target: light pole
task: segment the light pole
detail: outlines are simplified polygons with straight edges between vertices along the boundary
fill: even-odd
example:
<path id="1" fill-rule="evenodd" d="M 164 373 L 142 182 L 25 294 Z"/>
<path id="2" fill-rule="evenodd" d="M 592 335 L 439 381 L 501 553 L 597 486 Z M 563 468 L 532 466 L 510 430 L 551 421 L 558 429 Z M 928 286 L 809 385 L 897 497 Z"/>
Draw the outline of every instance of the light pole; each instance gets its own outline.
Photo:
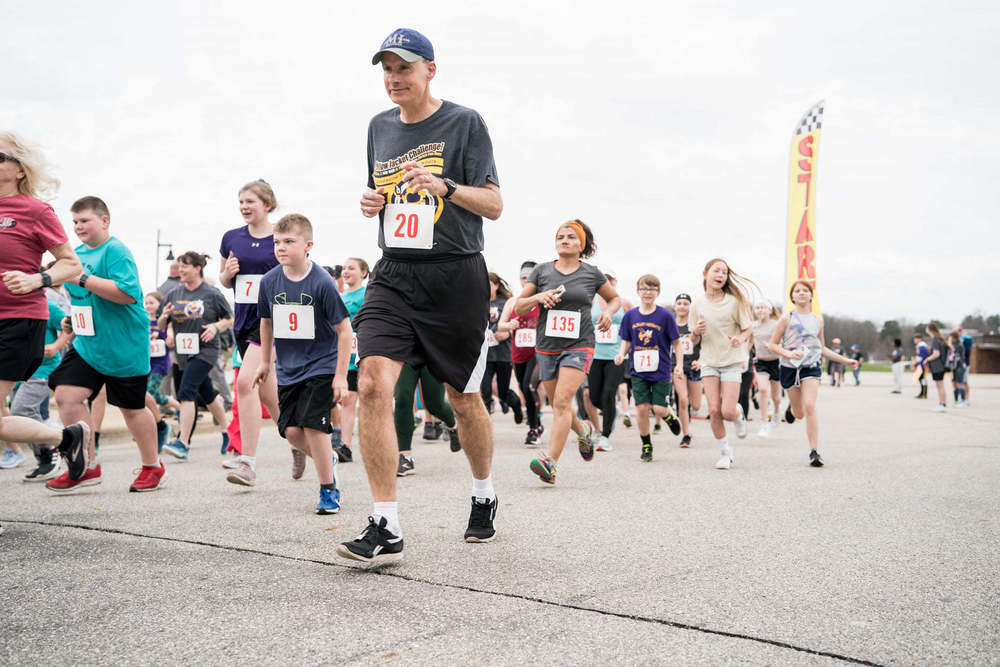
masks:
<path id="1" fill-rule="evenodd" d="M 172 249 L 172 244 L 168 243 L 161 243 L 160 239 L 161 233 L 159 229 L 157 229 L 157 235 L 156 250 L 154 258 L 155 260 L 155 283 L 153 289 L 158 289 L 159 284 L 159 252 L 162 247 L 167 247 L 169 249 L 165 259 L 170 261 L 174 260 L 174 257 Z"/>

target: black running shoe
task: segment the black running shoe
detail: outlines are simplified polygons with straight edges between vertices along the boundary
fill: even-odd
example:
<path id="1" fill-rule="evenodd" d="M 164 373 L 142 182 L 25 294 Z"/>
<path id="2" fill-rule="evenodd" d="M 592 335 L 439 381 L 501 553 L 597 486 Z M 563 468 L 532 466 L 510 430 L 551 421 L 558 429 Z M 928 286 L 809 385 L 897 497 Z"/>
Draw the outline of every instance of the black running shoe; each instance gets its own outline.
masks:
<path id="1" fill-rule="evenodd" d="M 500 404 L 501 410 L 503 414 L 507 414 L 510 409 L 510 407 L 505 401 L 501 400 L 500 399 Z"/>
<path id="2" fill-rule="evenodd" d="M 441 438 L 445 430 L 442 422 L 436 421 L 434 424 L 435 432 L 436 436 L 435 439 Z"/>
<path id="3" fill-rule="evenodd" d="M 333 448 L 339 462 L 343 463 L 352 462 L 352 452 L 350 448 L 346 445 L 342 445 Z"/>
<path id="4" fill-rule="evenodd" d="M 56 478 L 58 471 L 58 461 L 50 461 L 47 463 L 40 463 L 31 471 L 24 476 L 24 481 L 29 482 L 42 482 Z"/>
<path id="5" fill-rule="evenodd" d="M 450 448 L 452 452 L 457 452 L 461 450 L 461 444 L 459 439 L 457 427 L 453 428 L 448 428 Z"/>
<path id="6" fill-rule="evenodd" d="M 785 421 L 790 424 L 795 422 L 795 417 L 792 412 L 789 406 L 786 410 L 785 417 Z"/>
<path id="7" fill-rule="evenodd" d="M 664 419 L 673 435 L 680 435 L 681 426 L 680 421 L 672 413 L 668 413 Z"/>
<path id="8" fill-rule="evenodd" d="M 464 538 L 466 542 L 488 542 L 493 540 L 495 536 L 495 531 L 493 523 L 498 506 L 498 501 L 496 497 L 490 502 L 478 502 L 474 496 L 468 525 Z"/>
<path id="9" fill-rule="evenodd" d="M 520 404 L 512 404 L 511 409 L 513 410 L 514 418 L 515 423 L 519 425 L 523 422 L 523 415 L 522 408 Z"/>
<path id="10" fill-rule="evenodd" d="M 653 445 L 647 445 L 646 443 L 642 443 L 642 454 L 639 455 L 639 460 L 644 463 L 648 463 L 653 460 Z"/>
<path id="11" fill-rule="evenodd" d="M 63 429 L 63 441 L 59 447 L 60 452 L 66 460 L 69 478 L 74 481 L 80 479 L 86 472 L 88 461 L 88 449 L 90 434 L 90 427 L 82 420 Z"/>
<path id="12" fill-rule="evenodd" d="M 811 450 L 809 455 L 810 459 L 810 465 L 814 467 L 823 467 L 824 463 L 819 454 L 817 450 Z"/>
<path id="13" fill-rule="evenodd" d="M 530 428 L 525 436 L 524 445 L 533 445 L 537 444 L 538 437 L 534 428 Z"/>
<path id="14" fill-rule="evenodd" d="M 412 458 L 408 458 L 402 454 L 399 454 L 399 461 L 397 471 L 397 477 L 401 477 L 411 475 L 415 473 L 414 466 L 415 468 Z"/>
<path id="15" fill-rule="evenodd" d="M 653 429 L 653 433 L 655 434 L 659 434 L 662 430 L 660 422 L 656 422 Z"/>
<path id="16" fill-rule="evenodd" d="M 689 448 L 690 446 L 691 440 L 691 436 L 689 435 L 685 435 L 682 439 L 680 445 L 681 448 Z"/>
<path id="17" fill-rule="evenodd" d="M 429 421 L 424 422 L 423 439 L 429 441 L 438 440 L 439 434 L 436 429 L 436 424 Z"/>
<path id="18" fill-rule="evenodd" d="M 336 550 L 337 554 L 344 558 L 370 563 L 375 566 L 379 566 L 400 560 L 402 556 L 403 546 L 403 539 L 390 532 L 386 527 L 387 521 L 383 516 L 377 525 L 374 518 L 370 516 L 368 525 L 362 534 L 353 540 L 340 544 Z"/>

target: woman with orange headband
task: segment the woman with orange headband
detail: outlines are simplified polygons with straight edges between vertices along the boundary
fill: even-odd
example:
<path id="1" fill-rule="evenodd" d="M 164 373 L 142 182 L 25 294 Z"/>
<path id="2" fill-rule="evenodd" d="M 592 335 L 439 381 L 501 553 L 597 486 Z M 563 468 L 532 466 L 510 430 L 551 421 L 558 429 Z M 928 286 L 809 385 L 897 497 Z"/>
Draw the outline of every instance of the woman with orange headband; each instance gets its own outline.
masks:
<path id="1" fill-rule="evenodd" d="M 544 483 L 555 484 L 556 465 L 571 429 L 576 433 L 581 457 L 590 462 L 594 455 L 595 428 L 588 420 L 579 421 L 574 412 L 572 404 L 576 392 L 589 371 L 595 344 L 595 326 L 590 313 L 595 294 L 600 294 L 607 306 L 596 322 L 596 329 L 605 331 L 610 328 L 613 314 L 619 309 L 622 300 L 599 269 L 580 260 L 592 256 L 596 250 L 593 233 L 588 226 L 579 220 L 573 220 L 558 226 L 555 239 L 558 260 L 539 264 L 534 268 L 514 306 L 517 315 L 524 315 L 538 305 L 539 315 L 536 331 L 536 356 L 540 379 L 553 405 L 554 413 L 548 453 L 531 461 L 530 468 Z"/>

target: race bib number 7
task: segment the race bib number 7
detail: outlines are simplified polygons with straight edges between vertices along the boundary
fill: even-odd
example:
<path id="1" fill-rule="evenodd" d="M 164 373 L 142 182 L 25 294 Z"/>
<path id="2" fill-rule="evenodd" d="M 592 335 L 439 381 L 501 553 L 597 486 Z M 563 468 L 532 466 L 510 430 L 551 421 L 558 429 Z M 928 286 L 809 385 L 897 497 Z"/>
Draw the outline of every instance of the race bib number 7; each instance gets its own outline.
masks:
<path id="1" fill-rule="evenodd" d="M 71 317 L 72 327 L 75 334 L 81 336 L 95 336 L 95 329 L 93 317 L 92 307 L 88 306 L 71 306 Z"/>
<path id="2" fill-rule="evenodd" d="M 257 304 L 259 291 L 259 281 L 263 276 L 259 274 L 241 274 L 236 277 L 234 288 L 234 299 L 236 303 L 249 304 Z"/>
<path id="3" fill-rule="evenodd" d="M 313 306 L 307 305 L 273 305 L 272 310 L 272 320 L 274 335 L 277 338 L 307 340 L 315 339 L 315 323 Z"/>
<path id="4" fill-rule="evenodd" d="M 435 206 L 420 204 L 388 204 L 385 208 L 383 222 L 383 237 L 386 246 L 392 248 L 425 249 L 431 249 L 433 245 L 434 215 Z"/>
<path id="5" fill-rule="evenodd" d="M 546 324 L 545 335 L 549 337 L 555 337 L 571 339 L 578 339 L 580 335 L 580 313 L 576 311 L 550 310 L 546 320 Z"/>

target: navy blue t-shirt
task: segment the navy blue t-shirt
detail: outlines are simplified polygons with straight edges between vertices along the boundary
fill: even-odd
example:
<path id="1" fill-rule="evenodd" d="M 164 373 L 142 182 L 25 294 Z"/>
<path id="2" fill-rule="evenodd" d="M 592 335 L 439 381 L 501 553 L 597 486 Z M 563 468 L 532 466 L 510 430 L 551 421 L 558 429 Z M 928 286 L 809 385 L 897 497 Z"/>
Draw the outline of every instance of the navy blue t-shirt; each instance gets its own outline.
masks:
<path id="1" fill-rule="evenodd" d="M 288 386 L 314 376 L 335 374 L 338 357 L 338 338 L 334 326 L 350 316 L 329 273 L 313 262 L 309 273 L 298 282 L 289 279 L 280 265 L 267 272 L 261 281 L 258 302 L 259 317 L 272 319 L 272 327 L 275 333 L 277 379 L 280 386 Z M 278 337 L 283 327 L 301 335 L 306 325 L 310 311 L 315 325 L 313 337 L 305 339 Z M 283 320 L 277 321 L 274 316 L 276 309 Z M 292 310 L 275 306 L 295 306 Z"/>
<path id="2" fill-rule="evenodd" d="M 242 331 L 255 328 L 259 321 L 259 317 L 256 304 L 251 302 L 239 302 L 247 296 L 247 292 L 256 289 L 252 278 L 247 285 L 238 279 L 242 276 L 263 275 L 279 264 L 274 253 L 274 245 L 273 234 L 260 238 L 253 237 L 249 232 L 248 225 L 227 231 L 224 235 L 220 245 L 220 254 L 224 260 L 228 258 L 230 251 L 240 262 L 240 271 L 233 278 L 233 289 L 236 300 L 234 307 L 234 331 Z M 238 288 L 243 291 L 243 295 L 237 293 Z"/>

